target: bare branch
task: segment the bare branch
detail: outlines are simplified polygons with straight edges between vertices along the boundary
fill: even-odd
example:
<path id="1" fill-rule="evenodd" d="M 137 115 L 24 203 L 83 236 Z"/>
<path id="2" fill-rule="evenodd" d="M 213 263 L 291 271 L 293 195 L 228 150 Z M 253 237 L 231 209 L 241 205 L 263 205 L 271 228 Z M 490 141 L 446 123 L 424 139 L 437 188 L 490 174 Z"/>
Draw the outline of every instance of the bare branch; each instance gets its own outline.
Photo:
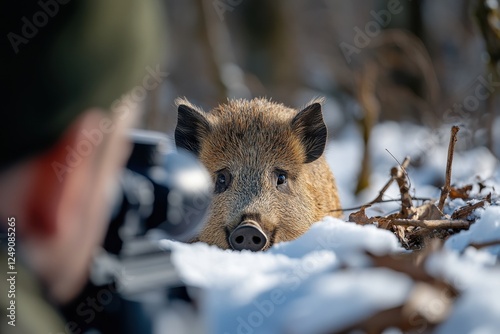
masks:
<path id="1" fill-rule="evenodd" d="M 447 162 L 445 180 L 445 184 L 442 190 L 439 202 L 438 207 L 442 212 L 444 204 L 448 196 L 450 191 L 451 177 L 453 157 L 455 144 L 457 140 L 457 134 L 459 130 L 459 126 L 452 126 L 450 140 L 448 150 Z"/>
<path id="2" fill-rule="evenodd" d="M 394 199 L 378 200 L 377 202 L 373 202 L 373 201 L 366 204 L 360 205 L 355 207 L 343 208 L 331 210 L 329 212 L 349 211 L 358 210 L 364 207 L 367 207 L 375 203 L 379 203 L 398 202 L 402 200 L 398 198 L 399 199 Z M 414 201 L 435 201 L 435 199 L 424 197 L 415 197 L 411 199 Z"/>
<path id="3" fill-rule="evenodd" d="M 455 228 L 460 229 L 465 228 L 469 228 L 471 222 L 464 220 L 453 220 L 449 219 L 445 220 L 425 220 L 403 219 L 391 219 L 379 218 L 377 221 L 387 223 L 390 225 L 407 226 L 412 226 L 424 228 Z"/>
<path id="4" fill-rule="evenodd" d="M 395 177 L 391 172 L 391 178 L 384 186 L 380 191 L 378 196 L 375 199 L 368 203 L 368 205 L 373 204 L 378 202 L 382 202 L 382 199 L 384 194 L 395 179 Z M 410 162 L 410 158 L 409 157 L 405 157 L 404 161 L 402 162 L 401 167 L 397 172 L 397 176 L 396 177 L 403 177 L 403 174 L 405 174 L 405 171 L 407 167 L 408 167 Z"/>
<path id="5" fill-rule="evenodd" d="M 476 209 L 484 207 L 486 200 L 481 201 L 471 205 L 465 206 L 462 207 L 456 210 L 451 216 L 452 219 L 461 219 L 466 218 Z"/>
<path id="6" fill-rule="evenodd" d="M 409 192 L 409 187 L 407 181 L 405 168 L 402 163 L 401 168 L 395 167 L 391 169 L 391 175 L 398 184 L 400 190 L 401 198 L 401 213 L 402 217 L 409 217 L 413 210 L 412 198 Z M 409 164 L 410 158 L 406 157 L 403 163 Z"/>
<path id="7" fill-rule="evenodd" d="M 500 245 L 500 240 L 494 240 L 492 241 L 480 243 L 472 243 L 468 245 L 471 246 L 477 249 L 481 249 L 487 247 Z"/>

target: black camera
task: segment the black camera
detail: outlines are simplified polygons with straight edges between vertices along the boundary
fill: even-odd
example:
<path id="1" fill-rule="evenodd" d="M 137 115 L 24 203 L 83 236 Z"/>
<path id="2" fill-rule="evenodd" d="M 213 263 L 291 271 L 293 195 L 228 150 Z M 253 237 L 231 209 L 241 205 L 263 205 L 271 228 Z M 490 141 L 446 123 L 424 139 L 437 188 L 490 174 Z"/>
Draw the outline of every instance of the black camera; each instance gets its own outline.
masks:
<path id="1" fill-rule="evenodd" d="M 102 251 L 97 254 L 91 271 L 90 280 L 81 295 L 63 310 L 67 319 L 76 324 L 74 332 L 85 333 L 154 333 L 156 319 L 164 317 L 165 312 L 175 313 L 178 303 L 190 304 L 190 299 L 171 261 L 170 251 L 161 247 L 161 240 L 167 239 L 188 242 L 196 236 L 206 221 L 213 191 L 212 180 L 202 164 L 188 151 L 176 151 L 167 137 L 162 133 L 140 130 L 135 130 L 129 134 L 133 145 L 129 160 L 120 177 L 120 185 L 115 192 L 116 201 Z M 182 317 L 187 318 L 188 327 L 193 326 L 194 308 L 184 305 Z M 170 332 L 162 328 L 160 332 Z"/>
<path id="2" fill-rule="evenodd" d="M 189 152 L 183 150 L 175 151 L 167 137 L 161 133 L 141 130 L 134 130 L 130 135 L 133 147 L 128 163 L 121 177 L 121 190 L 118 196 L 104 247 L 107 251 L 115 254 L 119 253 L 124 243 L 145 235 L 153 230 L 157 233 L 157 237 L 187 242 L 196 236 L 205 221 L 212 194 L 212 185 L 210 177 L 199 161 Z"/>

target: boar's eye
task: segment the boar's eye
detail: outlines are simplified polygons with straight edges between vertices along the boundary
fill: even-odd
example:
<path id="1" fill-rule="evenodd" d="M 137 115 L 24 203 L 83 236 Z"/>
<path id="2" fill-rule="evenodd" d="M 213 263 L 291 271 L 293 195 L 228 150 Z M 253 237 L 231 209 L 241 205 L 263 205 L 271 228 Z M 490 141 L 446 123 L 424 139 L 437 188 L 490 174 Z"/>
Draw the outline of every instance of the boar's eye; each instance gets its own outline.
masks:
<path id="1" fill-rule="evenodd" d="M 231 175 L 227 169 L 222 169 L 216 173 L 215 192 L 216 193 L 221 193 L 225 191 L 229 186 L 231 182 Z"/>
<path id="2" fill-rule="evenodd" d="M 276 173 L 276 184 L 277 186 L 284 185 L 287 183 L 287 173 L 281 170 L 278 170 L 274 173 Z"/>
<path id="3" fill-rule="evenodd" d="M 286 181 L 286 175 L 282 173 L 278 175 L 277 181 L 277 185 L 280 185 L 285 183 Z"/>

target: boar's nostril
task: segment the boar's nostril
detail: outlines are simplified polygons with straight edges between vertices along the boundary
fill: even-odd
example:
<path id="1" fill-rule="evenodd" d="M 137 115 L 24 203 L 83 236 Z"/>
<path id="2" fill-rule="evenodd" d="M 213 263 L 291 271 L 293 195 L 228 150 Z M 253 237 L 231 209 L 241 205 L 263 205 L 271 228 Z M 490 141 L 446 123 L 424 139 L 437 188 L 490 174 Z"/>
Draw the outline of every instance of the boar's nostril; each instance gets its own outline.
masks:
<path id="1" fill-rule="evenodd" d="M 229 242 L 233 250 L 243 250 L 260 251 L 266 246 L 267 242 L 267 238 L 260 228 L 252 224 L 244 223 L 239 226 L 230 234 L 229 238 Z"/>

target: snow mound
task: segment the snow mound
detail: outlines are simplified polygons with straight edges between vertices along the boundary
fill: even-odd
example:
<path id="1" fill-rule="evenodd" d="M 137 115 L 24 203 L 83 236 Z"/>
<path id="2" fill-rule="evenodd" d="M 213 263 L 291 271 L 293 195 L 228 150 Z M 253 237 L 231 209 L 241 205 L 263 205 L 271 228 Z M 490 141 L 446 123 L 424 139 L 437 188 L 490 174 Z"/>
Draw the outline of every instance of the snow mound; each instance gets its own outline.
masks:
<path id="1" fill-rule="evenodd" d="M 313 225 L 309 231 L 296 240 L 275 245 L 269 251 L 254 253 L 247 251 L 238 252 L 221 249 L 201 243 L 190 245 L 164 240 L 163 246 L 173 251 L 173 262 L 179 270 L 181 277 L 186 284 L 206 290 L 204 305 L 211 333 L 271 333 L 275 333 L 287 328 L 293 333 L 309 333 L 336 325 L 345 325 L 376 310 L 401 304 L 410 290 L 411 280 L 404 275 L 384 269 L 364 269 L 370 263 L 363 252 L 369 251 L 375 254 L 385 254 L 404 250 L 398 244 L 397 238 L 390 232 L 371 226 L 362 226 L 328 217 Z M 347 263 L 360 270 L 340 272 L 336 275 L 327 275 Z"/>
<path id="2" fill-rule="evenodd" d="M 309 231 L 299 238 L 291 242 L 286 242 L 278 244 L 271 248 L 269 252 L 275 254 L 283 254 L 289 257 L 301 257 L 309 252 L 321 250 L 331 250 L 339 257 L 346 258 L 355 251 L 367 250 L 377 254 L 383 254 L 394 251 L 401 251 L 397 238 L 391 233 L 387 231 L 379 229 L 372 225 L 368 226 L 361 226 L 330 217 L 325 217 L 322 221 L 313 225 Z"/>

